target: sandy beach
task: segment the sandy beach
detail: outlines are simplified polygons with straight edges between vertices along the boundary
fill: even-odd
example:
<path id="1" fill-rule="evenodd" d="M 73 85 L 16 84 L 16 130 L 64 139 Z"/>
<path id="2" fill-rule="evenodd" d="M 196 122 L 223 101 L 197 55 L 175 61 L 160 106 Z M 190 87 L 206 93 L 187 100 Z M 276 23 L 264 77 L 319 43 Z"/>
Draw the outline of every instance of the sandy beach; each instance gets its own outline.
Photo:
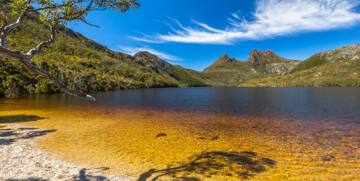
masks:
<path id="1" fill-rule="evenodd" d="M 0 124 L 0 181 L 31 180 L 43 181 L 48 180 L 78 180 L 82 181 L 86 180 L 95 181 L 103 180 L 126 181 L 131 181 L 132 179 L 123 177 L 105 174 L 103 171 L 107 170 L 109 168 L 88 168 L 68 163 L 41 149 L 37 144 L 37 140 L 44 138 L 46 135 L 51 134 L 52 130 L 42 130 L 32 127 L 25 126 L 18 124 L 12 124 L 8 125 Z"/>

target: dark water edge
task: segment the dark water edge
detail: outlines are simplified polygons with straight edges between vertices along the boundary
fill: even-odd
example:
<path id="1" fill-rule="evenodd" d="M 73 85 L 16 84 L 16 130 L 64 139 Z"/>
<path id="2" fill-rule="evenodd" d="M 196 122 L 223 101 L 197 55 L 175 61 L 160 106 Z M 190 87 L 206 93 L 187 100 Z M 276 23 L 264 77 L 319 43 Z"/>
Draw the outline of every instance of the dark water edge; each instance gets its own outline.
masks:
<path id="1" fill-rule="evenodd" d="M 330 87 L 325 88 L 303 87 L 276 87 L 272 88 L 268 87 L 249 88 L 211 87 L 203 87 L 199 88 L 163 88 L 97 92 L 91 94 L 98 100 L 95 102 L 91 102 L 69 96 L 62 94 L 36 95 L 11 99 L 0 99 L 0 111 L 2 104 L 16 103 L 11 107 L 6 109 L 21 109 L 27 106 L 32 108 L 55 107 L 79 106 L 91 109 L 98 107 L 113 109 L 121 108 L 132 109 L 147 109 L 163 111 L 175 112 L 179 111 L 200 114 L 224 114 L 248 117 L 264 117 L 278 119 L 289 119 L 320 121 L 350 121 L 356 123 L 360 123 L 360 88 L 356 87 Z"/>

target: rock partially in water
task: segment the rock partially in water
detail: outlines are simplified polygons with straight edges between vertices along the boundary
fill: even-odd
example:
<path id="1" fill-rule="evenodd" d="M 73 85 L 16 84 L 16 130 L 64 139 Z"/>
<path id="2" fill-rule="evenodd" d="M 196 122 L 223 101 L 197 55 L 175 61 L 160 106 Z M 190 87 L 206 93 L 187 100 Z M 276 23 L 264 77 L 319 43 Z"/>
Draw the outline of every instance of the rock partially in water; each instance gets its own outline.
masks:
<path id="1" fill-rule="evenodd" d="M 168 135 L 165 133 L 160 133 L 155 136 L 157 137 L 164 137 Z"/>
<path id="2" fill-rule="evenodd" d="M 326 156 L 322 156 L 321 159 L 324 161 L 330 161 L 334 159 L 335 159 L 335 157 L 331 155 L 324 155 Z"/>
<path id="3" fill-rule="evenodd" d="M 215 137 L 208 137 L 210 138 L 203 137 L 199 137 L 196 139 L 205 140 L 209 140 L 214 141 L 219 139 L 219 137 L 217 136 L 213 136 Z"/>

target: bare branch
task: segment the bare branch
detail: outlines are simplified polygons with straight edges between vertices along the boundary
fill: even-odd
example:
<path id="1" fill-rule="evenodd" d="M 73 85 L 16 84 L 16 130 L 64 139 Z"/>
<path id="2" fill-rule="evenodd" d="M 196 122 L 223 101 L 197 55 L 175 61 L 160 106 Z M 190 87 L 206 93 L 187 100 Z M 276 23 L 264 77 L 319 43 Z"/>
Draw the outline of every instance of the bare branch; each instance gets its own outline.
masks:
<path id="1" fill-rule="evenodd" d="M 29 9 L 28 12 L 36 12 L 44 10 L 49 10 L 49 9 L 53 10 L 64 7 L 70 7 L 74 5 L 76 3 L 80 1 L 70 1 L 65 4 L 54 6 L 45 7 L 41 8 L 33 9 Z"/>
<path id="2" fill-rule="evenodd" d="M 4 30 L 7 25 L 7 23 L 6 16 L 4 12 L 1 12 L 3 23 L 0 28 L 0 46 L 5 47 L 6 45 L 6 34 L 3 33 Z"/>
<path id="3" fill-rule="evenodd" d="M 41 53 L 43 47 L 44 47 L 55 42 L 55 39 L 56 35 L 55 30 L 53 26 L 50 26 L 51 32 L 51 38 L 47 41 L 41 42 L 43 43 L 38 44 L 36 48 L 32 49 L 26 54 L 29 58 L 27 59 L 30 59 L 36 55 L 37 54 Z"/>
<path id="4" fill-rule="evenodd" d="M 6 34 L 13 29 L 18 27 L 21 23 L 23 19 L 24 19 L 27 12 L 29 8 L 26 8 L 21 14 L 18 18 L 16 22 L 5 27 L 4 29 L 4 33 Z"/>
<path id="5" fill-rule="evenodd" d="M 16 22 L 12 24 L 8 25 L 4 26 L 6 27 L 1 27 L 2 31 L 1 32 L 0 41 L 1 39 L 1 45 L 2 47 L 6 47 L 6 37 L 8 32 L 15 28 L 19 26 L 24 18 L 27 12 L 28 8 L 26 8 L 21 14 L 18 18 Z M 4 13 L 3 16 L 5 15 Z M 6 15 L 5 18 L 6 20 Z"/>
<path id="6" fill-rule="evenodd" d="M 0 45 L 0 57 L 2 57 L 14 60 L 26 59 L 28 58 L 27 56 L 22 54 L 18 52 L 12 51 L 4 47 L 1 47 Z"/>
<path id="7" fill-rule="evenodd" d="M 7 23 L 6 16 L 4 12 L 1 12 L 1 16 L 3 23 L 0 28 L 0 33 L 4 30 L 7 25 Z"/>
<path id="8" fill-rule="evenodd" d="M 35 66 L 28 61 L 28 55 L 24 55 L 18 52 L 15 52 L 7 49 L 3 47 L 0 47 L 0 56 L 14 60 L 16 60 L 24 66 L 29 70 L 33 72 L 43 76 L 48 79 L 54 84 L 58 87 L 60 88 L 60 90 L 70 95 L 82 98 L 93 101 L 95 101 L 95 98 L 90 95 L 85 94 L 68 88 L 59 80 L 49 73 Z"/>
<path id="9" fill-rule="evenodd" d="M 86 99 L 93 101 L 95 101 L 95 98 L 90 95 L 73 90 L 72 90 L 68 88 L 59 80 L 54 77 L 54 76 L 47 72 L 31 64 L 28 60 L 24 59 L 23 60 L 19 60 L 20 63 L 33 72 L 43 76 L 48 79 L 59 88 L 61 88 L 59 89 L 67 94 L 78 97 Z"/>
<path id="10" fill-rule="evenodd" d="M 84 19 L 83 18 L 79 20 L 81 20 L 81 21 L 90 26 L 91 26 L 95 27 L 100 28 L 100 26 L 92 24 L 88 22 Z"/>

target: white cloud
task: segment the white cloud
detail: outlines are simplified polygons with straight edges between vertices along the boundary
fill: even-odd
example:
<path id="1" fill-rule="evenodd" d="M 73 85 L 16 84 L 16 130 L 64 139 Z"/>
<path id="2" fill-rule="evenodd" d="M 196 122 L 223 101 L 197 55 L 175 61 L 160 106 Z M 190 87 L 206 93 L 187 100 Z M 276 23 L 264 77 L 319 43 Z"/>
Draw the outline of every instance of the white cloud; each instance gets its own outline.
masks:
<path id="1" fill-rule="evenodd" d="M 134 47 L 122 46 L 118 46 L 119 50 L 123 52 L 131 55 L 135 55 L 138 52 L 142 51 L 146 51 L 151 53 L 157 56 L 162 59 L 176 61 L 183 61 L 178 57 L 161 52 L 150 48 L 144 47 Z"/>
<path id="2" fill-rule="evenodd" d="M 235 40 L 257 39 L 261 39 L 273 37 L 290 35 L 296 33 L 316 31 L 321 31 L 352 26 L 360 22 L 360 13 L 353 10 L 360 4 L 359 0 L 258 0 L 256 3 L 256 9 L 249 21 L 241 17 L 239 13 L 231 13 L 231 17 L 227 18 L 229 22 L 229 27 L 222 29 L 213 28 L 202 22 L 192 21 L 197 26 L 193 27 L 185 27 L 176 20 L 179 30 L 172 27 L 173 32 L 166 34 L 150 36 L 146 36 L 143 38 L 137 38 L 137 40 L 155 43 L 170 42 L 192 43 L 209 44 L 232 44 Z"/>

